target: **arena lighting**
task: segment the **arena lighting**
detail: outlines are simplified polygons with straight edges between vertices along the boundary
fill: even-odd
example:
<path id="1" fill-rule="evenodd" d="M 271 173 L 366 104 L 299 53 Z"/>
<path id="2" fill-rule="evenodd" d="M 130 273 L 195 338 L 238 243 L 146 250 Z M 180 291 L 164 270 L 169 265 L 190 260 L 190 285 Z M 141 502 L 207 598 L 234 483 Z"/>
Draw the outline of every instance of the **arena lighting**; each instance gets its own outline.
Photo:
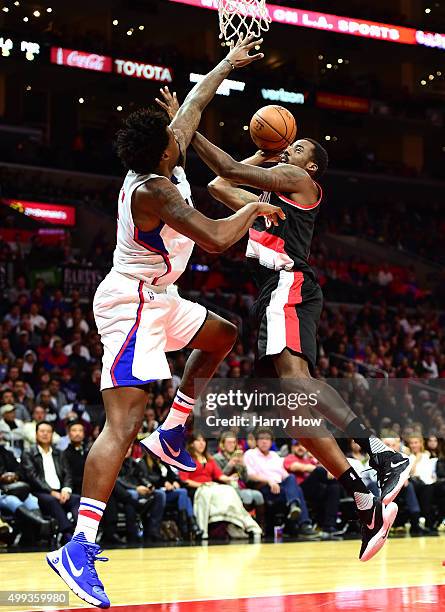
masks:
<path id="1" fill-rule="evenodd" d="M 123 107 L 120 105 L 119 104 L 116 108 L 116 109 L 118 112 L 122 112 L 123 111 Z"/>
<path id="2" fill-rule="evenodd" d="M 38 43 L 23 41 L 21 43 L 21 51 L 25 53 L 26 58 L 28 61 L 32 61 L 35 59 L 35 55 L 38 55 L 40 52 L 40 46 Z"/>
<path id="3" fill-rule="evenodd" d="M 112 23 L 115 27 L 116 26 L 119 24 L 119 21 L 116 19 L 114 19 Z"/>
<path id="4" fill-rule="evenodd" d="M 0 42 L 1 56 L 6 57 L 10 56 L 11 52 L 13 48 L 13 42 L 10 38 L 6 38 L 0 37 Z"/>
<path id="5" fill-rule="evenodd" d="M 287 91 L 282 88 L 278 90 L 274 89 L 261 89 L 261 92 L 263 99 L 267 100 L 283 102 L 283 103 L 304 104 L 305 102 L 305 94 L 301 92 L 293 92 Z"/>
<path id="6" fill-rule="evenodd" d="M 9 11 L 9 8 L 5 6 L 5 7 L 2 8 L 2 11 L 6 13 L 10 12 Z"/>
<path id="7" fill-rule="evenodd" d="M 35 10 L 33 13 L 33 16 L 37 18 L 41 16 L 41 14 L 39 10 Z"/>
<path id="8" fill-rule="evenodd" d="M 245 130 L 246 132 L 249 128 L 249 126 L 245 125 L 243 127 L 244 132 Z"/>
<path id="9" fill-rule="evenodd" d="M 84 104 L 85 100 L 83 97 L 80 97 L 78 100 L 79 104 Z"/>
<path id="10" fill-rule="evenodd" d="M 52 13 L 52 10 L 54 10 L 50 7 L 49 6 L 46 10 L 47 13 Z"/>
<path id="11" fill-rule="evenodd" d="M 25 16 L 23 19 L 24 22 L 28 22 L 29 20 L 29 18 Z"/>
<path id="12" fill-rule="evenodd" d="M 218 89 L 216 93 L 220 95 L 229 96 L 231 95 L 232 91 L 238 91 L 243 92 L 245 88 L 246 84 L 245 82 L 231 80 L 229 79 L 225 79 Z M 195 83 L 201 82 L 205 75 L 194 73 L 190 73 L 190 82 Z"/>
<path id="13" fill-rule="evenodd" d="M 428 14 L 432 11 L 431 10 L 430 8 L 426 8 L 425 11 L 426 14 Z"/>
<path id="14" fill-rule="evenodd" d="M 272 4 L 268 4 L 269 12 L 273 22 L 294 26 L 311 28 L 324 31 L 350 35 L 373 40 L 414 45 L 421 45 L 445 50 L 445 34 L 427 32 L 406 27 L 358 19 L 291 8 Z M 172 2 L 202 8 L 214 10 L 218 10 L 218 0 L 168 0 Z"/>
<path id="15" fill-rule="evenodd" d="M 140 25 L 138 29 L 141 31 L 142 31 L 146 28 L 145 27 L 144 25 Z"/>
<path id="16" fill-rule="evenodd" d="M 6 57 L 10 56 L 12 51 L 19 48 L 26 55 L 26 59 L 30 61 L 34 60 L 36 55 L 40 54 L 40 46 L 38 43 L 25 41 L 19 41 L 8 37 L 0 36 L 0 51 L 2 56 Z"/>

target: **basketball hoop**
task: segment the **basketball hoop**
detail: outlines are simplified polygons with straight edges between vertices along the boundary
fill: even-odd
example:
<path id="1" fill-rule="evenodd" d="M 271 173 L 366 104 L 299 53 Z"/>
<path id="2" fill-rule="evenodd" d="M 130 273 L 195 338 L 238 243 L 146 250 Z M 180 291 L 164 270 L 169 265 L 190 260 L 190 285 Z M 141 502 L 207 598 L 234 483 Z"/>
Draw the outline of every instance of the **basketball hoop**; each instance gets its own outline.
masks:
<path id="1" fill-rule="evenodd" d="M 269 13 L 265 0 L 218 0 L 218 7 L 220 27 L 220 38 L 222 38 L 227 42 L 233 40 L 237 41 L 243 33 L 245 38 L 250 35 L 257 37 L 261 37 L 262 32 L 268 31 L 272 20 Z"/>

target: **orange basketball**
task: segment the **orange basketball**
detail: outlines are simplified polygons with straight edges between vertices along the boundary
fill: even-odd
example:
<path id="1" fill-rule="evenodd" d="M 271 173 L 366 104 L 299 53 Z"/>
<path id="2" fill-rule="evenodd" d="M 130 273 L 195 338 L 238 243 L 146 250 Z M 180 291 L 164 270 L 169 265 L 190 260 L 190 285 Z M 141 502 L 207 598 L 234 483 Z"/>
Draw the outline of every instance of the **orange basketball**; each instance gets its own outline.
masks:
<path id="1" fill-rule="evenodd" d="M 284 107 L 277 105 L 268 105 L 258 110 L 252 118 L 250 125 L 250 133 L 253 141 L 261 150 L 268 151 L 282 151 L 295 141 L 297 130 L 297 126 L 294 116 Z"/>

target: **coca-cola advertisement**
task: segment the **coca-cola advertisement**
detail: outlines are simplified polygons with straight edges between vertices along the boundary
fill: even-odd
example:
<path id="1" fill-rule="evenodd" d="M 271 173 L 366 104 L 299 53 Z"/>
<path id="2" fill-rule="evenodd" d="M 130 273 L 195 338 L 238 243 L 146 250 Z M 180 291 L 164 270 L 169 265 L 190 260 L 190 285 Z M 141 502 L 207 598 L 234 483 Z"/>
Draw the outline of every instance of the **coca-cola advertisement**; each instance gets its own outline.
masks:
<path id="1" fill-rule="evenodd" d="M 51 63 L 60 65 L 101 72 L 112 72 L 112 58 L 108 56 L 92 53 L 58 47 L 51 47 Z"/>

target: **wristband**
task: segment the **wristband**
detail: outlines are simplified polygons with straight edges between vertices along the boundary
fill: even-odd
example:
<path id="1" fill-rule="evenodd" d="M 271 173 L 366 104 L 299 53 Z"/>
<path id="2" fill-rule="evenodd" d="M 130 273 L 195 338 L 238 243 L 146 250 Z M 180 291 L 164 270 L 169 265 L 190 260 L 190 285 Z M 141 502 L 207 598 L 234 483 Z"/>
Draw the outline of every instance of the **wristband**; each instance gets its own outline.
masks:
<path id="1" fill-rule="evenodd" d="M 228 59 L 226 58 L 222 61 L 224 61 L 230 64 L 230 65 L 233 71 L 234 69 L 235 71 L 235 65 Z"/>

